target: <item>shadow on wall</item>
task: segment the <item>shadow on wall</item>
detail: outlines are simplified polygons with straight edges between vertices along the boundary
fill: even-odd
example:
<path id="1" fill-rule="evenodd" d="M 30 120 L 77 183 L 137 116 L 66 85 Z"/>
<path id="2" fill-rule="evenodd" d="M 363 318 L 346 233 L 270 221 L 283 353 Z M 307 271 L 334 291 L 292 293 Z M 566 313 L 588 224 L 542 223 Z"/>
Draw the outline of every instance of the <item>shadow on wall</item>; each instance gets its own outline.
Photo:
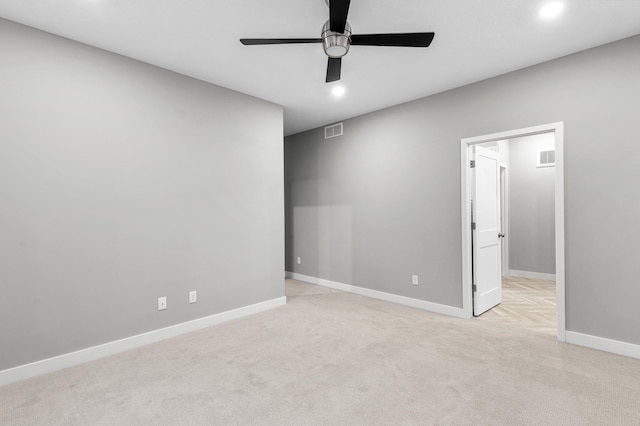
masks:
<path id="1" fill-rule="evenodd" d="M 345 283 L 351 283 L 353 278 L 352 264 L 353 266 L 352 207 L 347 205 L 331 205 L 327 206 L 297 206 L 293 208 L 293 240 L 291 254 L 294 258 L 292 270 L 300 274 L 316 277 L 324 277 L 333 281 Z"/>

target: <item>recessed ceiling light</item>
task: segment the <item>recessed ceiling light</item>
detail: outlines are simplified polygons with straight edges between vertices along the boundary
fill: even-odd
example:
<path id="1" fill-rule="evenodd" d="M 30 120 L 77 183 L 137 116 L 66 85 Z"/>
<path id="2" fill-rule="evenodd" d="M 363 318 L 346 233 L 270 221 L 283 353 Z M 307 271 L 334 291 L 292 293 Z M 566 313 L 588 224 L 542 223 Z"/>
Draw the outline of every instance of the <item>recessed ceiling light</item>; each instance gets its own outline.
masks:
<path id="1" fill-rule="evenodd" d="M 332 94 L 336 97 L 340 97 L 344 95 L 346 90 L 345 89 L 343 86 L 335 86 L 332 90 Z"/>
<path id="2" fill-rule="evenodd" d="M 542 7 L 539 11 L 539 16 L 545 19 L 551 19 L 559 16 L 563 9 L 565 5 L 561 2 L 552 2 Z"/>

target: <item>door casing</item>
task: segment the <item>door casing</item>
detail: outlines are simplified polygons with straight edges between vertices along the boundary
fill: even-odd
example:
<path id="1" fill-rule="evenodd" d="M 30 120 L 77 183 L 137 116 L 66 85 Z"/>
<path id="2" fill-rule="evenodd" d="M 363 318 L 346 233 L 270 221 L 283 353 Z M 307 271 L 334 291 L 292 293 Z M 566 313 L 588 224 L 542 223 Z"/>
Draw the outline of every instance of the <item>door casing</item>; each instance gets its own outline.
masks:
<path id="1" fill-rule="evenodd" d="M 477 144 L 532 135 L 548 133 L 554 133 L 556 157 L 555 172 L 555 227 L 556 273 L 557 327 L 557 340 L 566 342 L 565 295 L 565 260 L 564 185 L 564 122 L 558 122 L 490 134 L 461 139 L 461 209 L 462 261 L 462 281 L 463 309 L 464 317 L 471 318 L 473 314 L 472 285 L 471 226 L 471 205 L 470 198 L 471 190 L 470 174 L 471 146 Z"/>
<path id="2" fill-rule="evenodd" d="M 508 166 L 501 164 L 500 167 L 500 190 L 501 198 L 500 202 L 501 218 L 501 232 L 503 236 L 501 239 L 501 276 L 504 277 L 508 275 L 509 265 L 509 256 L 508 252 L 509 246 L 509 225 L 508 207 L 509 203 L 508 170 Z"/>

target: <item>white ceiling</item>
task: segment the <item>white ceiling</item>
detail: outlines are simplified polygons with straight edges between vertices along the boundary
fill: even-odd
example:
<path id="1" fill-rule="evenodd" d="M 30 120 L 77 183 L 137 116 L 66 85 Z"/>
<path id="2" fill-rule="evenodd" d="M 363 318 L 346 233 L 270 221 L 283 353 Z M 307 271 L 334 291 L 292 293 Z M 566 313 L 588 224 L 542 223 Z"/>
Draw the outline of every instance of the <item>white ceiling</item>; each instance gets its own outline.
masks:
<path id="1" fill-rule="evenodd" d="M 291 134 L 447 90 L 640 33 L 640 0 L 565 0 L 564 15 L 553 21 L 543 21 L 536 11 L 549 0 L 352 0 L 348 19 L 354 34 L 433 31 L 437 34 L 429 49 L 353 46 L 343 61 L 341 82 L 328 84 L 324 83 L 327 59 L 320 44 L 261 46 L 242 46 L 238 38 L 283 37 L 320 37 L 321 26 L 328 18 L 328 8 L 323 0 L 0 0 L 0 17 L 24 24 L 267 100 L 285 106 L 285 134 Z M 341 99 L 333 98 L 330 88 L 341 83 L 347 90 Z"/>

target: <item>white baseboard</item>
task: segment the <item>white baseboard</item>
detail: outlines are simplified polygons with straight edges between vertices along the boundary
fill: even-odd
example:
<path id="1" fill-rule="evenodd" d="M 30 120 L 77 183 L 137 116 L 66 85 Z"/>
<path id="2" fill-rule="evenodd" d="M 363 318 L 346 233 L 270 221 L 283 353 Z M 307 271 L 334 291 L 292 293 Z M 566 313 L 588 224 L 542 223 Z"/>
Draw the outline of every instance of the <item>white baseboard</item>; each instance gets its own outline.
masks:
<path id="1" fill-rule="evenodd" d="M 528 278 L 544 280 L 552 281 L 556 281 L 556 275 L 554 274 L 534 272 L 528 271 L 512 270 L 508 270 L 508 275 L 511 276 L 521 277 Z"/>
<path id="2" fill-rule="evenodd" d="M 445 315 L 461 318 L 470 318 L 465 313 L 463 309 L 421 300 L 379 291 L 356 286 L 313 277 L 291 272 L 286 272 L 286 277 L 330 288 L 394 303 Z"/>
<path id="3" fill-rule="evenodd" d="M 640 359 L 640 345 L 633 344 L 585 334 L 570 331 L 566 331 L 566 342 L 577 345 L 599 350 L 629 357 Z"/>
<path id="4" fill-rule="evenodd" d="M 392 294 L 323 279 L 290 272 L 285 273 L 286 278 L 294 279 L 322 286 L 378 299 L 446 315 L 460 318 L 469 319 L 462 309 Z M 562 340 L 568 343 L 634 358 L 640 359 L 640 345 L 636 345 L 628 343 L 570 331 L 566 331 L 566 340 Z"/>
<path id="5" fill-rule="evenodd" d="M 90 361 L 136 348 L 197 330 L 250 315 L 286 305 L 286 297 L 278 298 L 228 311 L 141 334 L 62 355 L 0 371 L 0 386 L 31 378 L 36 376 L 81 364 Z"/>

